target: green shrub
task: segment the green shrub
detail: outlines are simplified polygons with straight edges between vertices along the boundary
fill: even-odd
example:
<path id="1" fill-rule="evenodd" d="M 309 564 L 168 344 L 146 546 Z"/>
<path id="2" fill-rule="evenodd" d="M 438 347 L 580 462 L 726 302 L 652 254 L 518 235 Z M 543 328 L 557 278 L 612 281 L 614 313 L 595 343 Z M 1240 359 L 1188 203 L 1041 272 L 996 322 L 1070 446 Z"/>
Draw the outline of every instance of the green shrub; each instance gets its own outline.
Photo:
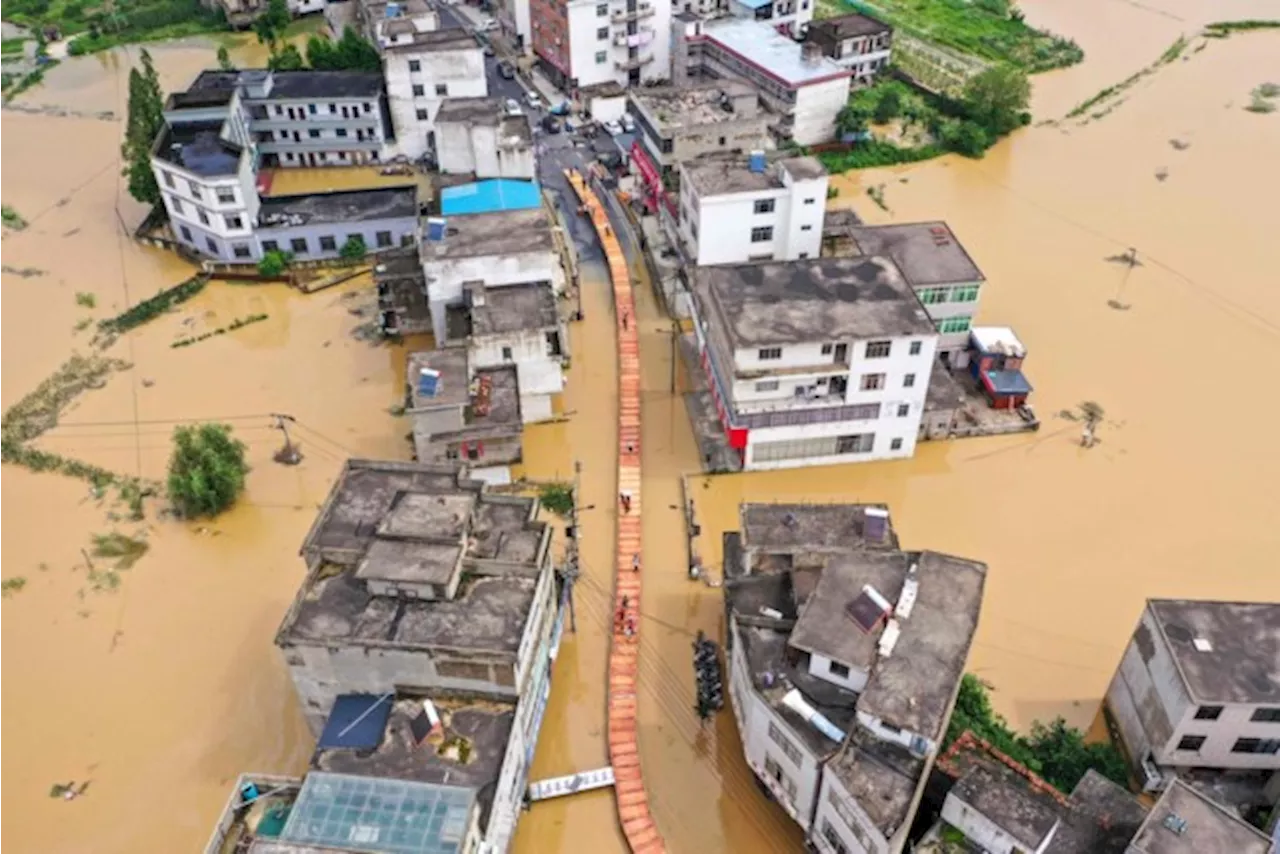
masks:
<path id="1" fill-rule="evenodd" d="M 260 275 L 274 277 L 282 275 L 288 267 L 291 261 L 291 256 L 287 253 L 279 251 L 268 251 L 258 263 L 257 268 Z"/>
<path id="2" fill-rule="evenodd" d="M 354 260 L 358 260 L 365 257 L 367 253 L 367 248 L 363 238 L 359 235 L 351 235 L 344 243 L 340 250 L 340 256 L 345 259 Z"/>
<path id="3" fill-rule="evenodd" d="M 187 518 L 217 515 L 232 506 L 243 489 L 249 468 L 245 459 L 246 445 L 232 437 L 231 426 L 221 424 L 203 424 L 194 426 L 180 426 L 174 430 L 174 449 L 169 463 L 167 485 L 168 498 L 180 516 Z"/>
<path id="4" fill-rule="evenodd" d="M 208 281 L 204 276 L 198 275 L 135 305 L 117 317 L 101 321 L 98 326 L 102 331 L 112 333 L 122 333 L 145 323 L 175 306 L 192 298 L 202 291 Z"/>
<path id="5" fill-rule="evenodd" d="M 553 513 L 563 518 L 568 518 L 573 514 L 574 501 L 572 485 L 567 483 L 549 483 L 541 486 L 539 490 L 539 497 L 543 506 Z"/>

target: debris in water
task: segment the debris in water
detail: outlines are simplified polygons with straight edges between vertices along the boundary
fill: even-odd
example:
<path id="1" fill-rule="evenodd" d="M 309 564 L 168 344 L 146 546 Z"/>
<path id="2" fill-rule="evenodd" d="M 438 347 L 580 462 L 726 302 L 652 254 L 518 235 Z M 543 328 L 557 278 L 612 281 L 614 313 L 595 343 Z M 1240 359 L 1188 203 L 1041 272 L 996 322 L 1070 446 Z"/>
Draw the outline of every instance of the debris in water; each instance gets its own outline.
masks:
<path id="1" fill-rule="evenodd" d="M 1107 305 L 1114 310 L 1123 311 L 1127 311 L 1131 308 L 1131 304 L 1122 303 L 1115 299 L 1107 300 Z"/>
<path id="2" fill-rule="evenodd" d="M 1136 257 L 1136 251 L 1132 250 L 1128 252 L 1104 257 L 1104 260 L 1111 263 L 1125 264 L 1131 267 L 1143 266 L 1143 262 Z"/>
<path id="3" fill-rule="evenodd" d="M 149 378 L 143 378 L 141 381 L 142 386 L 146 388 L 154 387 L 155 381 Z"/>
<path id="4" fill-rule="evenodd" d="M 1155 177 L 1157 180 L 1162 182 L 1166 180 L 1169 174 L 1169 169 L 1162 167 L 1155 172 Z"/>
<path id="5" fill-rule="evenodd" d="M 1169 143 L 1175 150 L 1182 151 L 1190 147 L 1190 142 L 1175 138 L 1169 139 Z"/>
<path id="6" fill-rule="evenodd" d="M 61 798 L 68 801 L 72 800 L 84 794 L 92 781 L 84 781 L 78 785 L 74 780 L 66 784 L 56 783 L 51 786 L 49 796 L 52 798 Z"/>
<path id="7" fill-rule="evenodd" d="M 1 272 L 23 278 L 28 278 L 45 275 L 46 271 L 37 268 L 29 267 L 19 268 L 8 265 L 3 265 Z"/>

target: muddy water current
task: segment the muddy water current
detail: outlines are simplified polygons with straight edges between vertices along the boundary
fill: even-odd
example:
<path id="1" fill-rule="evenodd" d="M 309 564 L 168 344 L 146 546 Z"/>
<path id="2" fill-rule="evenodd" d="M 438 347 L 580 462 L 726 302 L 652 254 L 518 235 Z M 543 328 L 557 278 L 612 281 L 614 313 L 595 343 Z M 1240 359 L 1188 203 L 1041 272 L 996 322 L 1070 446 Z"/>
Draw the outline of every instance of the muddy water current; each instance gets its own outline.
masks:
<path id="1" fill-rule="evenodd" d="M 1280 361 L 1280 309 L 1273 244 L 1280 227 L 1280 115 L 1245 112 L 1251 88 L 1280 76 L 1280 32 L 1217 40 L 1137 83 L 1104 118 L 1030 127 L 977 161 L 950 159 L 841 179 L 835 205 L 854 205 L 869 221 L 946 219 L 987 276 L 979 321 L 1013 325 L 1029 348 L 1027 367 L 1044 425 L 1039 434 L 923 446 L 911 462 L 687 480 L 703 530 L 698 546 L 713 570 L 741 500 L 886 501 L 907 546 L 951 551 L 989 562 L 986 607 L 969 666 L 996 686 L 995 703 L 1017 726 L 1057 713 L 1082 726 L 1090 721 L 1145 596 L 1278 599 L 1280 583 L 1269 567 L 1280 544 L 1280 459 L 1270 438 L 1280 413 L 1269 390 Z M 304 572 L 296 550 L 343 459 L 352 455 L 407 458 L 406 423 L 389 412 L 402 390 L 404 348 L 368 343 L 370 283 L 360 280 L 306 298 L 282 286 L 211 285 L 201 296 L 117 342 L 109 354 L 135 364 L 80 399 L 36 445 L 130 474 L 162 478 L 173 421 L 226 418 L 248 444 L 254 469 L 242 504 L 214 522 L 189 525 L 167 520 L 116 522 L 79 481 L 3 467 L 3 576 L 28 582 L 3 602 L 3 845 L 17 852 L 189 851 L 201 846 L 237 772 L 300 772 L 312 747 L 271 637 Z M 692 713 L 690 633 L 719 630 L 720 593 L 685 581 L 680 478 L 696 470 L 698 458 L 679 396 L 673 395 L 669 328 L 645 291 L 639 305 L 645 375 L 645 586 L 640 741 L 653 812 L 674 851 L 800 851 L 796 827 L 758 793 L 739 753 L 731 714 L 702 729 Z M 3 404 L 8 408 L 89 340 L 82 319 L 105 317 L 191 273 L 184 263 L 123 236 L 144 214 L 117 180 L 120 122 L 4 112 L 2 197 L 32 223 L 2 240 L 5 267 L 40 269 L 41 276 L 3 275 Z M 525 475 L 566 481 L 582 462 L 583 574 L 576 596 L 578 631 L 562 645 L 534 778 L 603 766 L 605 628 L 613 536 L 615 367 L 607 287 L 600 269 L 583 266 L 584 322 L 574 325 L 565 421 L 526 430 Z M 1089 57 L 1084 66 L 1036 79 L 1035 117 L 1048 120 L 1153 61 L 1177 37 L 1211 20 L 1277 16 L 1274 2 L 1028 2 L 1028 18 L 1078 40 Z M 603 791 L 538 805 L 521 820 L 518 852 L 621 851 L 610 792 Z M 118 52 L 66 62 L 21 100 L 69 110 L 123 114 L 128 55 Z M 111 529 L 145 532 L 151 548 L 111 592 L 90 581 L 82 547 Z M 151 48 L 166 86 L 179 86 L 212 61 L 213 47 L 193 42 Z M 1054 414 L 1092 399 L 1107 409 L 1097 448 L 1078 447 L 1079 426 Z M 282 439 L 268 414 L 293 414 L 305 462 L 286 469 L 270 461 Z M 268 320 L 182 349 L 169 344 L 255 313 Z M 48 797 L 52 783 L 93 780 L 85 796 L 69 803 Z M 1131 271 L 1107 259 L 1133 247 L 1143 263 Z M 880 184 L 890 213 L 877 209 L 865 191 Z M 77 305 L 77 292 L 94 294 L 95 309 Z"/>

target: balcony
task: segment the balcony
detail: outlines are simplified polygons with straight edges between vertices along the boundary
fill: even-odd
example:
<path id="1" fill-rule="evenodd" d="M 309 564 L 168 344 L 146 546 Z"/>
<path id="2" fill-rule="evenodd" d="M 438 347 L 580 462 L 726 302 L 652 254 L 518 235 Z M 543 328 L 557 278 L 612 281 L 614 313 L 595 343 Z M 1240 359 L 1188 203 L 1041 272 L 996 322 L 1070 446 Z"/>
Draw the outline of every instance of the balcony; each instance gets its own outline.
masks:
<path id="1" fill-rule="evenodd" d="M 615 68 L 621 71 L 629 71 L 640 68 L 649 63 L 653 62 L 654 58 L 653 54 L 648 54 L 622 60 L 615 60 Z"/>
<path id="2" fill-rule="evenodd" d="M 613 33 L 612 44 L 619 47 L 641 47 L 653 43 L 655 36 L 655 30 L 650 27 L 639 27 L 635 33 L 621 32 Z"/>
<path id="3" fill-rule="evenodd" d="M 653 16 L 656 12 L 651 5 L 642 5 L 633 9 L 612 11 L 610 17 L 612 23 L 616 24 L 634 21 Z"/>

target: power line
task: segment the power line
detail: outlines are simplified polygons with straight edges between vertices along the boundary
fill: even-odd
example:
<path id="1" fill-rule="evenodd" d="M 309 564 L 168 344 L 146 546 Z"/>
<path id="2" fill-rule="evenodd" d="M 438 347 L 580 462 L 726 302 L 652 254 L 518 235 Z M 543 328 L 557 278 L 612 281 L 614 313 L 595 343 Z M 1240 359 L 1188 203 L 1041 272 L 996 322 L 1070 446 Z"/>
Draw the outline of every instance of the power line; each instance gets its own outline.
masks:
<path id="1" fill-rule="evenodd" d="M 85 427 L 151 425 L 166 424 L 174 425 L 201 422 L 217 422 L 241 420 L 252 420 L 261 419 L 265 421 L 271 419 L 272 413 L 260 413 L 262 414 L 240 415 L 199 416 L 177 419 L 142 419 L 135 421 L 95 421 L 59 422 L 57 427 Z"/>

